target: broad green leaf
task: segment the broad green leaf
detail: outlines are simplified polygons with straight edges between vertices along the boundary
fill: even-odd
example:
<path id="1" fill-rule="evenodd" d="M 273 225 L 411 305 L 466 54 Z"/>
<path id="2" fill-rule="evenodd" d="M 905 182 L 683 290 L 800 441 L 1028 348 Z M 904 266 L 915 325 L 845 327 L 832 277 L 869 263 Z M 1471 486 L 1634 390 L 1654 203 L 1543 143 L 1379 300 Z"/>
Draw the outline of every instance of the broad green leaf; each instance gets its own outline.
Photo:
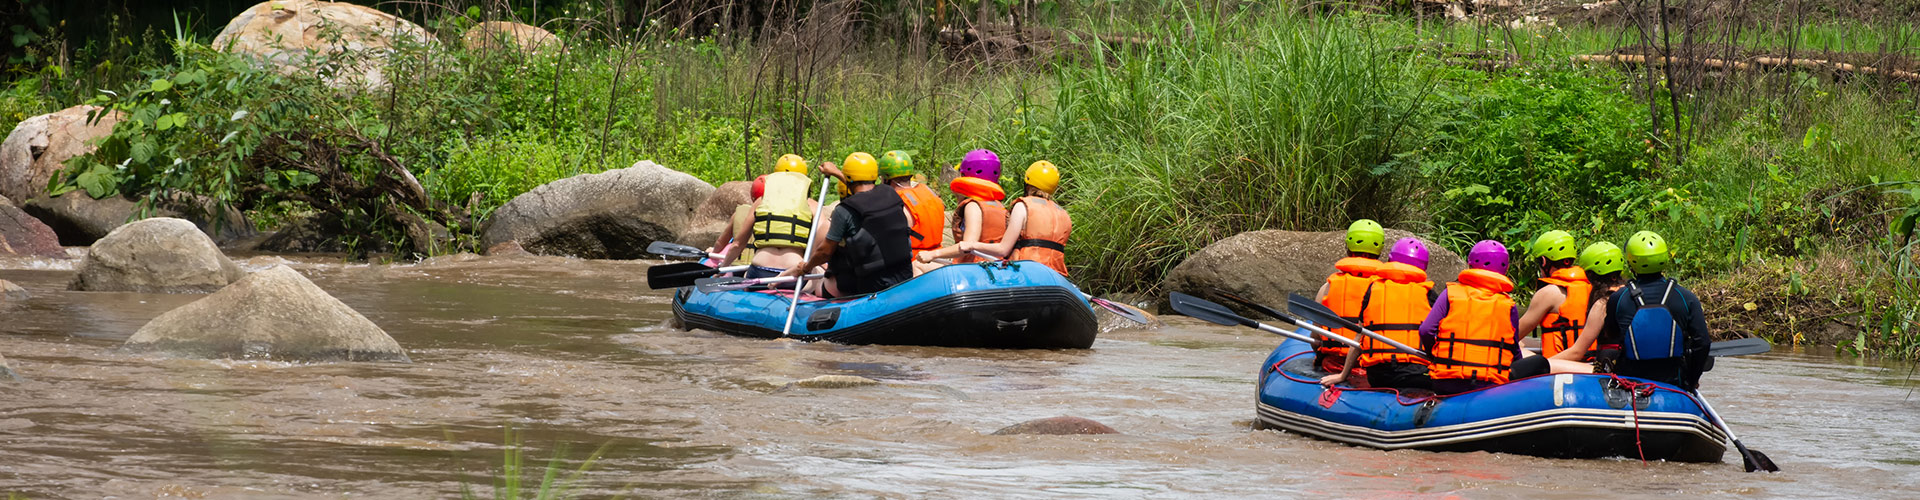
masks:
<path id="1" fill-rule="evenodd" d="M 131 144 L 129 153 L 134 162 L 139 163 L 146 163 L 158 153 L 158 145 L 149 140 L 141 140 Z"/>
<path id="2" fill-rule="evenodd" d="M 172 88 L 174 82 L 164 79 L 156 79 L 152 81 L 150 89 L 153 92 L 162 92 Z"/>
<path id="3" fill-rule="evenodd" d="M 174 115 L 164 115 L 155 120 L 155 126 L 156 130 L 163 131 L 170 129 L 174 126 Z"/>

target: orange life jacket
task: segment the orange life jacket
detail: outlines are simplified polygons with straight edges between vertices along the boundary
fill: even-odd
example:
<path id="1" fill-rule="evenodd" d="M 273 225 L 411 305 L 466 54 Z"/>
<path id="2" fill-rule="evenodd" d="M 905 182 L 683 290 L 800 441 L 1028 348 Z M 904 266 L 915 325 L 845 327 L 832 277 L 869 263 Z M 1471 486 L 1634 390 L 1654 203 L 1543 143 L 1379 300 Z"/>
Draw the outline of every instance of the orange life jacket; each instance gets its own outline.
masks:
<path id="1" fill-rule="evenodd" d="M 1007 221 L 1008 211 L 1002 202 L 995 200 L 986 201 L 973 199 L 969 199 L 962 202 L 955 210 L 955 222 L 952 232 L 953 237 L 956 242 L 964 241 L 965 225 L 965 208 L 970 205 L 978 206 L 981 213 L 981 228 L 978 243 L 998 243 L 1004 238 Z M 968 263 L 981 262 L 986 260 L 972 254 L 964 254 L 954 259 L 954 263 Z"/>
<path id="2" fill-rule="evenodd" d="M 1569 266 L 1555 271 L 1540 280 L 1550 285 L 1561 286 L 1565 294 L 1565 299 L 1559 308 L 1546 314 L 1540 325 L 1540 336 L 1542 340 L 1542 355 L 1552 356 L 1571 346 L 1587 323 L 1587 316 L 1592 287 L 1583 269 L 1576 266 Z"/>
<path id="3" fill-rule="evenodd" d="M 1372 286 L 1367 294 L 1360 324 L 1368 329 L 1408 346 L 1420 346 L 1419 327 L 1431 310 L 1431 302 L 1428 295 L 1434 285 L 1423 270 L 1405 263 L 1392 262 L 1382 265 Z M 1429 364 L 1426 359 L 1402 352 L 1385 343 L 1363 336 L 1359 341 L 1362 348 L 1358 363 L 1362 367 L 1391 362 Z"/>
<path id="4" fill-rule="evenodd" d="M 1024 226 L 1018 235 L 1018 239 L 1008 260 L 1031 260 L 1048 266 L 1063 276 L 1068 276 L 1064 250 L 1072 229 L 1071 217 L 1062 207 L 1047 199 L 1028 195 L 1015 201 L 1015 206 L 1026 203 L 1027 211 Z"/>
<path id="5" fill-rule="evenodd" d="M 1458 282 L 1447 284 L 1448 314 L 1442 319 L 1431 353 L 1433 358 L 1430 373 L 1433 379 L 1475 379 L 1499 384 L 1507 382 L 1517 345 L 1511 315 L 1514 302 L 1508 294 L 1513 290 L 1512 282 L 1504 275 L 1480 269 L 1469 269 L 1461 273 Z"/>
<path id="6" fill-rule="evenodd" d="M 924 251 L 940 248 L 943 242 L 942 237 L 945 227 L 944 202 L 924 183 L 916 183 L 910 188 L 895 188 L 912 217 L 909 235 L 911 252 L 915 256 Z"/>
<path id="7" fill-rule="evenodd" d="M 1336 272 L 1327 277 L 1328 293 L 1321 303 L 1337 315 L 1357 324 L 1362 321 L 1368 287 L 1375 282 L 1375 274 L 1383 264 L 1376 259 L 1357 257 L 1347 257 L 1335 262 Z M 1316 346 L 1316 351 L 1330 367 L 1334 363 L 1343 363 L 1348 350 L 1347 346 L 1328 339 L 1322 339 L 1321 345 Z M 1333 325 L 1321 325 L 1329 330 L 1351 338 L 1360 336 L 1356 332 Z M 1330 371 L 1339 371 L 1337 367 Z"/>

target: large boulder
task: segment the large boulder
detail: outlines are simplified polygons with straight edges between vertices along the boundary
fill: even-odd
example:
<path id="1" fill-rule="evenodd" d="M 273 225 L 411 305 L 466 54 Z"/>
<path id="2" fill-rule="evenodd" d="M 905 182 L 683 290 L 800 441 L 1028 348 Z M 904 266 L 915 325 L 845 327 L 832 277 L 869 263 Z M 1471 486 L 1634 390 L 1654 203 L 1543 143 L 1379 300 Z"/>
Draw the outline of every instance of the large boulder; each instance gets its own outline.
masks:
<path id="1" fill-rule="evenodd" d="M 1264 230 L 1242 233 L 1214 243 L 1193 254 L 1171 271 L 1163 284 L 1164 290 L 1179 291 L 1204 297 L 1215 289 L 1225 290 L 1269 306 L 1283 308 L 1289 295 L 1295 293 L 1312 296 L 1334 270 L 1333 263 L 1346 255 L 1344 231 L 1312 232 Z M 1451 280 L 1466 266 L 1464 260 L 1457 254 L 1429 243 L 1432 253 L 1428 270 L 1432 281 L 1442 283 Z M 1414 235 L 1405 231 L 1390 228 L 1387 233 L 1389 243 Z"/>
<path id="2" fill-rule="evenodd" d="M 120 227 L 140 218 L 151 217 L 171 217 L 189 220 L 204 233 L 218 241 L 225 241 L 252 236 L 255 232 L 242 213 L 230 207 L 223 207 L 209 200 L 184 195 L 159 202 L 157 206 L 142 210 L 139 202 L 119 196 L 96 199 L 81 191 L 71 191 L 56 197 L 39 197 L 28 202 L 21 208 L 47 225 L 58 235 L 61 244 L 72 246 L 90 245 Z"/>
<path id="3" fill-rule="evenodd" d="M 30 296 L 28 291 L 22 287 L 8 280 L 0 279 L 0 302 L 15 301 L 27 300 Z"/>
<path id="4" fill-rule="evenodd" d="M 227 52 L 252 56 L 279 67 L 286 73 L 310 70 L 308 57 L 319 56 L 324 57 L 348 52 L 383 51 L 404 42 L 429 43 L 435 40 L 425 28 L 373 8 L 349 3 L 312 0 L 273 0 L 254 5 L 231 20 L 213 40 L 213 47 Z M 380 67 L 379 57 L 372 61 L 356 64 L 334 80 L 336 84 L 356 81 L 369 87 L 382 87 L 387 81 Z"/>
<path id="5" fill-rule="evenodd" d="M 679 242 L 704 248 L 717 239 L 728 226 L 732 215 L 736 207 L 751 202 L 751 182 L 741 181 L 731 181 L 723 184 L 717 188 L 696 208 L 688 229 Z"/>
<path id="6" fill-rule="evenodd" d="M 401 346 L 375 324 L 283 264 L 250 275 L 206 297 L 160 315 L 134 333 L 123 346 L 132 351 L 158 351 L 180 356 L 265 358 L 302 361 L 410 361 Z"/>
<path id="7" fill-rule="evenodd" d="M 645 249 L 652 241 L 682 241 L 697 207 L 716 189 L 695 177 L 643 160 L 628 168 L 571 177 L 546 184 L 514 198 L 494 212 L 483 232 L 482 247 L 491 247 L 509 241 L 519 241 L 528 252 L 544 255 L 568 255 L 584 258 L 629 259 L 646 257 Z"/>
<path id="8" fill-rule="evenodd" d="M 461 40 L 463 47 L 473 51 L 489 51 L 507 49 L 516 49 L 524 53 L 549 52 L 559 50 L 562 45 L 558 38 L 548 31 L 541 28 L 521 23 L 500 21 L 481 22 L 464 33 Z"/>
<path id="9" fill-rule="evenodd" d="M 62 258 L 66 256 L 58 237 L 50 227 L 20 209 L 9 204 L 0 204 L 0 255 L 35 256 L 41 257 Z"/>
<path id="10" fill-rule="evenodd" d="M 213 241 L 188 221 L 174 218 L 153 218 L 139 221 L 117 228 L 92 246 L 69 289 L 87 291 L 126 291 L 150 293 L 206 293 L 218 290 L 243 277 L 243 271 L 217 248 Z"/>
<path id="11" fill-rule="evenodd" d="M 0 146 L 0 195 L 22 203 L 45 195 L 49 181 L 71 158 L 89 153 L 94 150 L 93 140 L 109 135 L 123 115 L 117 112 L 102 115 L 96 123 L 87 124 L 90 113 L 100 110 L 97 106 L 79 105 L 48 114 L 30 117 L 16 125 Z"/>

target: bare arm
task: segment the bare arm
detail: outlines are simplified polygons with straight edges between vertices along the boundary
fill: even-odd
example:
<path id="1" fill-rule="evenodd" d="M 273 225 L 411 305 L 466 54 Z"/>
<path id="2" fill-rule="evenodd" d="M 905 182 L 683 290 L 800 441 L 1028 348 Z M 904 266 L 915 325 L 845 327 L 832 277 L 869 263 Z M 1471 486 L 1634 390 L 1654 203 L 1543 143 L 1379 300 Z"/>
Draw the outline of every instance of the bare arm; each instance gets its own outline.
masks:
<path id="1" fill-rule="evenodd" d="M 1585 358 L 1599 336 L 1604 324 L 1607 320 L 1607 300 L 1599 300 L 1592 305 L 1587 316 L 1587 322 L 1575 342 L 1551 358 L 1572 361 L 1578 361 Z"/>
<path id="2" fill-rule="evenodd" d="M 1010 212 L 1003 238 L 997 243 L 976 243 L 970 244 L 962 242 L 959 246 L 962 251 L 977 250 L 997 257 L 1004 258 L 1010 254 L 1017 242 L 1026 222 L 1027 214 L 1025 203 L 1017 203 Z"/>
<path id="3" fill-rule="evenodd" d="M 1559 308 L 1564 303 L 1565 295 L 1560 290 L 1558 286 L 1546 286 L 1536 291 L 1528 308 L 1520 318 L 1516 326 L 1519 336 L 1523 338 L 1536 330 L 1544 320 L 1548 313 Z"/>
<path id="4" fill-rule="evenodd" d="M 1319 288 L 1315 296 L 1315 302 L 1324 302 L 1330 291 L 1330 283 L 1325 283 L 1323 282 Z"/>
<path id="5" fill-rule="evenodd" d="M 1355 348 L 1349 348 L 1347 352 L 1342 370 L 1336 374 L 1331 374 L 1322 378 L 1320 384 L 1329 387 L 1346 381 L 1349 376 L 1357 364 L 1357 360 L 1361 349 Z"/>
<path id="6" fill-rule="evenodd" d="M 924 263 L 929 263 L 936 259 L 951 259 L 964 253 L 960 250 L 962 244 L 979 242 L 983 217 L 983 213 L 977 204 L 969 203 L 963 209 L 962 218 L 965 229 L 963 233 L 961 241 L 951 246 L 947 246 L 920 254 L 919 260 Z"/>

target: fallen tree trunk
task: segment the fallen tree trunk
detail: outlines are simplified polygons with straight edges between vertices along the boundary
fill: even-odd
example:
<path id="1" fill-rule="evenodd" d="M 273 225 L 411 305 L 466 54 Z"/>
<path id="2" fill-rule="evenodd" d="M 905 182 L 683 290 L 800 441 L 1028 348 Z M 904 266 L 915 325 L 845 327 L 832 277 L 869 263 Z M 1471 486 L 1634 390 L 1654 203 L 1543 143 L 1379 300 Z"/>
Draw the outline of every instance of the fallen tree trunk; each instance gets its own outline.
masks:
<path id="1" fill-rule="evenodd" d="M 1906 81 L 1920 82 L 1920 73 L 1886 68 L 1882 68 L 1816 59 L 1765 56 L 1755 57 L 1748 61 L 1708 58 L 1658 57 L 1630 54 L 1573 55 L 1574 62 L 1606 62 L 1622 64 L 1697 64 L 1704 67 L 1725 70 L 1777 69 L 1787 67 L 1795 67 L 1804 69 L 1832 71 L 1838 73 L 1855 73 L 1879 76 Z"/>

